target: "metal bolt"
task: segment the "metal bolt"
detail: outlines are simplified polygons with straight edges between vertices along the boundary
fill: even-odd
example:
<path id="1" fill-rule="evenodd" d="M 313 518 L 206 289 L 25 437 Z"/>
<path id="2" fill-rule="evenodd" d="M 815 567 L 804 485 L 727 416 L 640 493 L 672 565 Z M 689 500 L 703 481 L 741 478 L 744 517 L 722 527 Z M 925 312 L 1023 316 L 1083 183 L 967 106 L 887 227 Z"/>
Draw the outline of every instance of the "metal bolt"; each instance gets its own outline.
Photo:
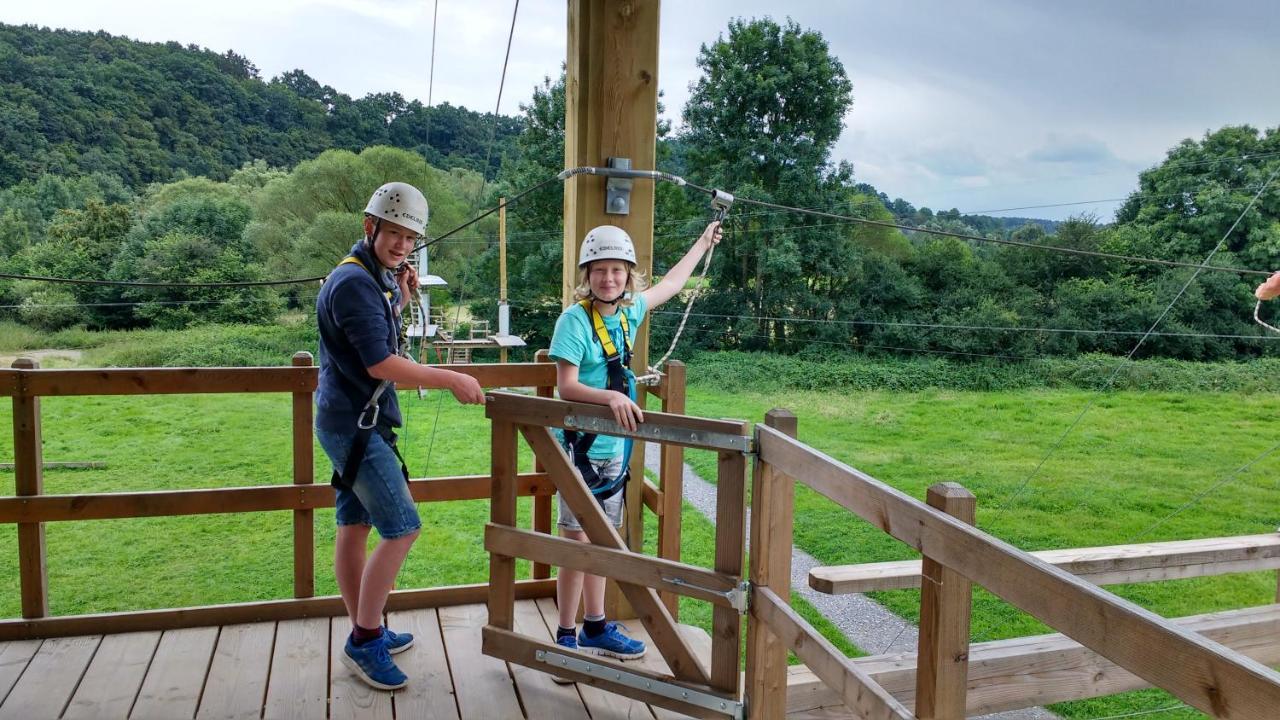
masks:
<path id="1" fill-rule="evenodd" d="M 684 699 L 688 699 L 689 695 L 688 696 L 688 692 L 682 692 L 682 696 Z"/>

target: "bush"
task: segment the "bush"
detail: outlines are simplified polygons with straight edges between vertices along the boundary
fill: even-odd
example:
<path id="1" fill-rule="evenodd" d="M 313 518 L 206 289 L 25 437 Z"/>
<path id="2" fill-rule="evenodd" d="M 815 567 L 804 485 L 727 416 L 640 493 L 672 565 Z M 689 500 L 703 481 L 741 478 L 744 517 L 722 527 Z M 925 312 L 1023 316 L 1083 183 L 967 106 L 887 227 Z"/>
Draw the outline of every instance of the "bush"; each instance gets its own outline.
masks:
<path id="1" fill-rule="evenodd" d="M 766 391 L 791 389 L 802 390 L 846 389 L 911 392 L 931 388 L 978 391 L 1011 390 L 1042 387 L 1099 390 L 1106 388 L 1109 378 L 1124 359 L 1108 355 L 1094 354 L 1071 358 L 1048 358 L 1025 362 L 959 362 L 945 359 L 850 356 L 829 359 L 740 352 L 700 352 L 688 360 L 690 383 L 708 387 L 729 387 Z M 1130 362 L 1116 375 L 1111 390 L 1243 392 L 1272 392 L 1280 390 L 1280 360 L 1262 359 L 1249 362 L 1208 363 L 1163 359 Z"/>

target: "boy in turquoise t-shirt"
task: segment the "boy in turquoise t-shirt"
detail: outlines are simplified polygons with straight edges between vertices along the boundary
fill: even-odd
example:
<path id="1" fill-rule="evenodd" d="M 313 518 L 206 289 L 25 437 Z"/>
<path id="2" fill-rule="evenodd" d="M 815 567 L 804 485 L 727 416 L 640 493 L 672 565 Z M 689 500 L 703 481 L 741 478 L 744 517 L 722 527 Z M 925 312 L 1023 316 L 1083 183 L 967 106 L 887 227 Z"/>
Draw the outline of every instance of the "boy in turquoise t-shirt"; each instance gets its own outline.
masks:
<path id="1" fill-rule="evenodd" d="M 711 222 L 680 261 L 654 286 L 646 289 L 644 278 L 635 271 L 636 259 L 633 242 L 624 230 L 608 224 L 589 231 L 580 249 L 578 282 L 575 292 L 576 301 L 557 320 L 549 354 L 557 363 L 557 389 L 562 400 L 609 405 L 618 424 L 632 431 L 644 416 L 634 400 L 634 378 L 629 368 L 632 341 L 647 313 L 680 293 L 704 253 L 721 240 L 719 222 Z M 560 646 L 627 660 L 643 656 L 645 643 L 625 636 L 604 614 L 605 578 L 561 568 L 556 579 L 559 622 L 556 641 Z M 594 436 L 570 432 L 565 435 L 572 459 L 615 527 L 621 527 L 625 487 L 626 440 L 609 436 Z M 558 524 L 565 539 L 588 541 L 579 521 L 561 498 Z M 584 629 L 575 632 L 579 597 L 585 598 Z"/>

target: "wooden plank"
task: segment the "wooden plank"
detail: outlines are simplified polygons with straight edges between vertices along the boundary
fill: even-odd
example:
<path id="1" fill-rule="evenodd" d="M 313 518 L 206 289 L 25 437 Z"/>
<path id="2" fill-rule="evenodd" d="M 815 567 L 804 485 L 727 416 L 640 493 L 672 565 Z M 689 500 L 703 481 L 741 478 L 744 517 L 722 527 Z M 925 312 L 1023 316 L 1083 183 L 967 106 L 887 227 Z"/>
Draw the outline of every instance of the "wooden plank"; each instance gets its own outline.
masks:
<path id="1" fill-rule="evenodd" d="M 394 695 L 394 704 L 397 717 L 419 720 L 459 720 L 458 708 L 454 696 L 454 682 L 450 672 L 437 612 L 434 608 L 391 613 L 387 618 L 388 627 L 398 632 L 408 632 L 414 634 L 414 644 L 412 648 L 393 657 L 395 662 L 409 678 L 408 686 Z"/>
<path id="2" fill-rule="evenodd" d="M 331 622 L 329 637 L 330 646 L 329 717 L 333 720 L 391 720 L 393 716 L 393 693 L 371 687 L 354 675 L 342 662 L 343 649 L 350 630 L 348 623 L 338 618 Z"/>
<path id="3" fill-rule="evenodd" d="M 642 490 L 643 505 L 656 515 L 660 517 L 664 510 L 664 506 L 663 493 L 657 486 L 647 479 L 643 479 Z"/>
<path id="4" fill-rule="evenodd" d="M 590 685 L 653 705 L 658 705 L 683 712 L 693 717 L 723 720 L 724 715 L 648 692 L 641 688 L 612 683 L 608 680 L 609 672 L 615 670 L 625 672 L 655 682 L 674 684 L 718 696 L 714 690 L 705 686 L 679 682 L 666 675 L 661 675 L 647 670 L 635 663 L 622 663 L 598 656 L 594 656 L 589 659 L 603 670 L 590 674 L 576 671 L 570 667 L 557 666 L 554 671 L 558 675 L 575 681 L 581 688 Z M 502 658 L 514 664 L 535 667 L 539 664 L 537 652 L 564 654 L 564 649 L 548 641 L 538 641 L 513 632 L 486 625 L 483 630 L 483 647 L 486 655 Z M 728 696 L 719 696 L 727 700 L 735 699 Z"/>
<path id="5" fill-rule="evenodd" d="M 515 476 L 518 469 L 517 434 L 515 425 L 494 420 L 491 424 L 491 460 L 492 492 L 490 524 L 514 528 L 516 521 L 516 505 Z M 513 626 L 514 608 L 515 561 L 513 555 L 496 553 L 490 550 L 489 575 L 490 590 L 488 598 L 489 624 L 510 630 Z"/>
<path id="6" fill-rule="evenodd" d="M 660 480 L 662 511 L 658 513 L 657 556 L 668 560 L 679 561 L 681 556 L 681 545 L 683 486 L 683 448 L 677 445 L 663 444 L 660 451 Z M 686 367 L 681 361 L 670 360 L 663 381 L 663 411 L 674 414 L 684 414 L 686 410 Z M 662 597 L 674 619 L 678 620 L 678 595 L 663 592 Z"/>
<path id="7" fill-rule="evenodd" d="M 1201 711 L 1233 720 L 1274 717 L 1274 709 L 1280 706 L 1280 674 L 1221 645 L 1167 623 L 1163 618 L 1048 564 L 1012 546 L 933 509 L 875 479 L 765 426 L 758 431 L 760 460 L 778 465 L 781 470 L 806 482 L 816 490 L 900 540 L 962 574 L 1025 611 Z"/>
<path id="8" fill-rule="evenodd" d="M 1029 555 L 1097 585 L 1149 582 L 1233 573 L 1280 569 L 1280 534 L 1267 534 L 1082 548 L 1033 551 Z M 809 575 L 809 585 L 818 591 L 834 595 L 920 587 L 921 560 L 907 560 L 814 568 Z"/>
<path id="9" fill-rule="evenodd" d="M 12 412 L 15 470 L 15 502 L 24 502 L 43 494 L 43 468 L 40 397 L 14 395 L 12 402 Z M 38 521 L 18 524 L 18 545 L 21 611 L 24 618 L 41 618 L 49 615 L 45 528 Z M 12 366 L 25 373 L 35 372 L 29 368 L 39 367 L 36 362 L 27 358 L 17 358 Z"/>
<path id="10" fill-rule="evenodd" d="M 233 718 L 237 720 L 255 720 L 262 715 L 268 683 L 276 627 L 275 623 L 255 623 L 225 626 L 221 630 L 208 674 L 196 718 Z"/>
<path id="11" fill-rule="evenodd" d="M 0 706 L 0 720 L 28 720 L 35 718 L 58 718 L 66 707 L 99 645 L 101 635 L 46 640 L 31 659 L 24 672 Z"/>
<path id="12" fill-rule="evenodd" d="M 186 490 L 177 490 L 0 498 L 0 523 L 24 523 L 251 512 L 282 510 L 305 510 L 334 507 L 335 495 L 328 483 L 321 485 L 284 485 Z M 489 499 L 491 492 L 491 479 L 488 474 L 411 480 L 409 486 L 415 502 L 442 502 L 460 500 Z M 519 474 L 517 481 L 519 496 L 551 496 L 555 488 L 546 473 Z"/>
<path id="13" fill-rule="evenodd" d="M 718 459 L 718 469 L 714 567 L 718 572 L 741 579 L 744 575 L 747 465 L 745 455 L 735 452 L 720 452 Z M 719 689 L 737 694 L 740 687 L 740 662 L 742 618 L 737 609 L 716 605 L 713 610 L 711 685 Z M 739 433 L 748 434 L 750 429 L 747 423 L 741 423 Z"/>
<path id="14" fill-rule="evenodd" d="M 292 425 L 293 485 L 309 486 L 314 484 L 314 458 L 312 392 L 298 392 L 293 394 Z M 313 509 L 301 509 L 293 511 L 294 598 L 308 598 L 314 596 L 314 563 L 315 547 Z M 294 367 L 307 367 L 312 365 L 312 355 L 306 352 L 300 352 L 294 355 L 292 362 Z"/>
<path id="15" fill-rule="evenodd" d="M 263 716 L 265 720 L 313 720 L 326 717 L 328 707 L 330 618 L 309 618 L 278 622 L 271 658 L 271 669 Z"/>
<path id="16" fill-rule="evenodd" d="M 138 695 L 161 636 L 159 631 L 104 636 L 92 660 L 63 715 L 64 720 L 127 717 Z"/>
<path id="17" fill-rule="evenodd" d="M 972 585 L 967 578 L 926 556 L 923 560 L 923 576 L 919 630 L 916 716 L 922 720 L 963 720 L 966 714 L 966 681 L 969 650 L 970 619 L 972 608 Z M 927 501 L 930 506 L 971 525 L 976 521 L 976 497 L 956 483 L 938 483 L 927 490 Z"/>
<path id="18" fill-rule="evenodd" d="M 450 666 L 456 679 L 455 688 L 461 718 L 492 718 L 496 720 L 523 719 L 511 675 L 503 659 L 492 657 L 486 645 L 482 654 L 481 630 L 485 625 L 487 612 L 484 605 L 474 604 L 442 608 L 438 611 L 445 645 L 449 651 Z"/>
<path id="19" fill-rule="evenodd" d="M 343 615 L 346 611 L 340 596 L 327 596 L 318 598 L 280 600 L 176 609 L 42 618 L 37 620 L 14 620 L 0 621 L 0 641 L 21 640 L 82 635 L 95 631 L 109 633 L 172 629 Z M 386 611 L 444 606 L 465 603 L 483 602 L 489 596 L 487 583 L 414 590 L 393 591 L 387 600 Z M 525 599 L 555 596 L 555 579 L 515 581 L 516 599 Z"/>
<path id="20" fill-rule="evenodd" d="M 532 668 L 512 663 L 509 667 L 528 718 L 552 718 L 556 720 L 587 720 L 595 717 L 594 712 L 589 713 L 576 685 L 562 685 L 554 682 L 545 665 Z M 554 603 L 550 598 L 536 601 L 523 601 L 516 604 L 514 632 L 541 640 L 554 640 L 554 626 L 558 622 Z M 549 619 L 545 618 L 539 606 L 544 603 L 549 609 Z"/>
<path id="21" fill-rule="evenodd" d="M 814 630 L 768 587 L 755 587 L 752 593 L 751 614 L 755 620 L 768 624 L 785 646 L 791 648 L 823 682 L 835 690 L 846 706 L 864 720 L 912 720 L 913 714 L 864 671 L 855 665 L 828 641 Z"/>
<path id="22" fill-rule="evenodd" d="M 32 370 L 25 373 L 25 393 L 30 396 L 79 396 L 185 394 L 296 392 L 310 392 L 315 389 L 318 378 L 318 367 L 248 367 L 244 368 L 156 368 Z"/>
<path id="23" fill-rule="evenodd" d="M 14 685 L 24 672 L 31 659 L 37 652 L 41 644 L 42 640 L 24 640 L 0 644 L 0 704 L 6 698 Z"/>
<path id="24" fill-rule="evenodd" d="M 613 422 L 612 413 L 607 406 L 578 403 L 494 391 L 487 394 L 486 418 L 511 422 L 520 425 L 564 428 L 566 416 L 590 417 Z M 662 441 L 695 448 L 717 450 L 723 449 L 736 450 L 736 446 L 727 442 L 724 436 L 730 436 L 737 441 L 743 438 L 741 422 L 711 419 L 652 411 L 645 411 L 645 420 L 635 432 L 621 427 L 609 430 L 608 434 L 650 441 L 649 433 L 656 429 L 672 429 L 678 431 L 691 431 L 678 433 L 681 439 L 666 439 Z"/>
<path id="25" fill-rule="evenodd" d="M 728 608 L 730 604 L 724 593 L 737 587 L 738 578 L 696 567 L 566 539 L 490 524 L 485 527 L 485 546 L 490 552 L 544 562 L 560 567 L 654 588 L 662 588 Z"/>
<path id="26" fill-rule="evenodd" d="M 556 382 L 555 366 L 542 363 L 507 363 L 487 364 L 483 363 L 465 364 L 443 364 L 431 366 L 465 374 L 475 378 L 483 388 L 555 386 Z"/>
<path id="27" fill-rule="evenodd" d="M 1059 633 L 971 645 L 966 713 L 977 715 L 1102 696 L 1150 687 L 1146 682 Z M 1171 622 L 1215 640 L 1267 665 L 1280 664 L 1280 606 L 1274 605 L 1173 619 Z M 852 661 L 908 707 L 915 700 L 915 653 L 898 653 L 856 659 Z M 791 666 L 789 680 L 788 715 L 839 703 L 839 697 L 804 666 Z"/>
<path id="28" fill-rule="evenodd" d="M 593 544 L 616 550 L 626 550 L 621 537 L 607 520 L 576 469 L 570 463 L 565 453 L 547 427 L 532 428 L 521 426 L 520 430 L 537 455 L 545 463 L 552 478 L 566 502 L 581 522 L 586 533 Z M 641 622 L 654 639 L 655 645 L 670 665 L 676 677 L 698 683 L 708 683 L 708 675 L 681 636 L 676 632 L 673 620 L 652 589 L 627 583 L 618 584 L 637 614 Z"/>
<path id="29" fill-rule="evenodd" d="M 768 587 L 780 597 L 790 597 L 791 559 L 794 531 L 794 480 L 770 465 L 756 461 L 753 470 L 752 506 L 750 534 L 750 580 L 753 586 Z M 746 675 L 746 696 L 752 700 L 747 709 L 751 719 L 760 720 L 782 716 L 787 700 L 787 648 L 765 622 L 748 623 Z M 765 424 L 795 438 L 798 430 L 796 416 L 785 409 L 772 409 L 765 415 Z"/>
<path id="30" fill-rule="evenodd" d="M 203 627 L 170 631 L 163 633 L 130 716 L 131 720 L 166 720 L 194 717 L 209 665 L 216 644 L 219 627 Z"/>
<path id="31" fill-rule="evenodd" d="M 533 529 L 537 532 L 549 534 L 552 532 L 552 498 L 549 494 L 534 497 L 533 506 Z M 550 577 L 550 566 L 536 562 L 532 568 L 531 577 L 537 579 Z M 553 397 L 555 389 L 553 385 L 538 386 L 535 391 L 538 397 L 549 398 Z M 535 355 L 536 361 L 542 363 L 551 363 L 548 351 L 544 349 L 538 351 Z M 541 474 L 546 470 L 535 456 L 534 461 L 534 471 Z"/>

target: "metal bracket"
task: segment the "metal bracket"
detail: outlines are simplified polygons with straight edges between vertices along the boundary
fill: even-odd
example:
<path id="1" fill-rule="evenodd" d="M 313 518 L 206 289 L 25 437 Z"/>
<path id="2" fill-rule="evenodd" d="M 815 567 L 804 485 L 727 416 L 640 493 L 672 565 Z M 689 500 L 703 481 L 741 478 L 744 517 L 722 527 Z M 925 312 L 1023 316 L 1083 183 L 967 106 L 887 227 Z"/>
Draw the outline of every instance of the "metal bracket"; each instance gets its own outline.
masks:
<path id="1" fill-rule="evenodd" d="M 637 689 L 723 714 L 735 720 L 741 720 L 744 716 L 744 706 L 742 702 L 732 700 L 672 683 L 656 680 L 589 661 L 579 656 L 567 655 L 538 649 L 535 653 L 536 661 L 547 664 L 553 668 L 563 668 L 598 677 L 607 682 Z"/>
<path id="2" fill-rule="evenodd" d="M 614 420 L 592 416 L 569 414 L 564 417 L 565 428 L 599 434 L 625 436 L 629 434 L 647 440 L 676 442 L 687 445 L 704 446 L 747 453 L 755 451 L 753 437 L 709 431 L 704 431 L 639 424 L 633 434 L 627 431 Z"/>
<path id="3" fill-rule="evenodd" d="M 743 580 L 732 590 L 726 591 L 720 591 L 690 583 L 680 578 L 674 577 L 663 577 L 662 580 L 673 585 L 695 588 L 703 592 L 724 597 L 728 600 L 730 606 L 741 614 L 746 614 L 749 609 L 749 601 L 751 585 L 749 581 Z"/>
<path id="4" fill-rule="evenodd" d="M 630 197 L 633 184 L 633 180 L 629 178 L 615 177 L 611 176 L 606 179 L 606 203 L 605 210 L 606 214 L 625 215 L 629 214 L 630 204 Z M 607 167 L 625 170 L 630 170 L 630 158 L 619 158 L 609 157 L 607 161 Z"/>

